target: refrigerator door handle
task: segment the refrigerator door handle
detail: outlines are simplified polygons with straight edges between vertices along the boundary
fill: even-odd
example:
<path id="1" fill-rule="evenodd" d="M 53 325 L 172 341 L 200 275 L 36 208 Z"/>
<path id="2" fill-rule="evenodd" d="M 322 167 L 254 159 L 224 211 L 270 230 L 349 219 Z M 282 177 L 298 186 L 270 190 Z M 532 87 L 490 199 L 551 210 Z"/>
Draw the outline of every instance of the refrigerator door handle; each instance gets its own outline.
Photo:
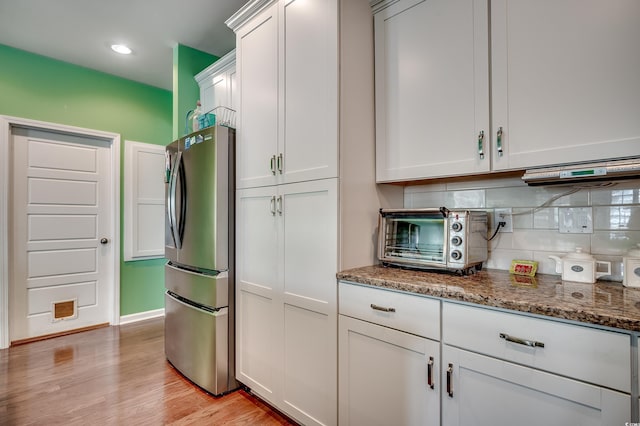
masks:
<path id="1" fill-rule="evenodd" d="M 176 215 L 176 195 L 178 174 L 180 170 L 182 161 L 182 152 L 178 152 L 171 175 L 169 183 L 169 193 L 167 199 L 167 205 L 169 222 L 172 238 L 176 248 L 180 249 L 182 245 Z"/>
<path id="2" fill-rule="evenodd" d="M 178 170 L 177 175 L 179 183 L 180 193 L 180 202 L 179 217 L 178 217 L 175 211 L 174 214 L 176 223 L 177 239 L 178 244 L 177 248 L 181 249 L 184 235 L 186 218 L 186 204 L 187 200 L 186 181 L 184 163 L 182 160 L 182 152 L 179 152 L 177 161 L 178 165 Z"/>
<path id="3" fill-rule="evenodd" d="M 175 247 L 176 245 L 174 229 L 175 225 L 173 214 L 175 204 L 174 189 L 174 182 L 176 165 L 174 164 L 172 168 L 167 172 L 168 176 L 168 181 L 166 203 L 166 212 L 170 230 L 171 237 Z"/>

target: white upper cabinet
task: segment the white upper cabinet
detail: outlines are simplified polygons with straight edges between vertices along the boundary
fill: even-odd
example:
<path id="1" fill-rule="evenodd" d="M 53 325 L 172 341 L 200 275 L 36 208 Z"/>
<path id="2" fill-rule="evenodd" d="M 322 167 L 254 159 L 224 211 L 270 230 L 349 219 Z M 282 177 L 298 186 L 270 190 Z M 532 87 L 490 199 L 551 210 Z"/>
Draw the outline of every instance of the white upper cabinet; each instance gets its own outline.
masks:
<path id="1" fill-rule="evenodd" d="M 257 14 L 249 21 L 237 30 L 237 58 L 236 66 L 238 77 L 238 104 L 236 154 L 236 184 L 238 188 L 246 188 L 276 184 L 276 154 L 278 147 L 278 4 L 273 4 Z"/>
<path id="2" fill-rule="evenodd" d="M 375 13 L 376 124 L 377 178 L 379 182 L 406 180 L 425 177 L 487 172 L 491 167 L 488 146 L 479 147 L 478 135 L 483 134 L 482 144 L 488 144 L 489 124 L 488 9 L 486 0 L 402 0 Z"/>
<path id="3" fill-rule="evenodd" d="M 278 160 L 283 162 L 278 167 L 278 174 L 282 176 L 281 182 L 286 183 L 325 178 L 337 177 L 338 141 L 338 56 L 337 52 L 338 40 L 338 17 L 336 0 L 289 0 L 281 3 L 281 72 L 281 109 L 280 120 L 282 131 Z"/>
<path id="4" fill-rule="evenodd" d="M 498 128 L 503 127 L 503 157 L 494 155 L 494 169 L 498 170 L 615 158 L 640 155 L 640 35 L 640 3 L 636 0 L 540 0 L 491 0 L 492 58 L 492 106 L 494 139 Z"/>
<path id="5" fill-rule="evenodd" d="M 384 182 L 473 174 L 559 164 L 638 156 L 640 151 L 640 52 L 636 45 L 640 37 L 640 3 L 635 0 L 617 0 L 610 2 L 599 0 L 490 0 L 467 0 L 401 0 L 397 2 L 384 1 L 375 5 L 377 181 Z"/>
<path id="6" fill-rule="evenodd" d="M 210 112 L 219 107 L 226 107 L 234 110 L 237 103 L 235 98 L 236 72 L 236 51 L 234 49 L 195 76 L 195 78 L 200 87 L 200 94 L 201 108 L 202 112 Z"/>
<path id="7" fill-rule="evenodd" d="M 337 2 L 333 0 L 290 0 L 278 2 L 263 9 L 237 28 L 230 24 L 237 32 L 237 67 L 239 78 L 239 112 L 237 152 L 238 169 L 237 187 L 244 188 L 337 177 L 338 149 L 338 70 L 337 61 L 338 25 Z"/>

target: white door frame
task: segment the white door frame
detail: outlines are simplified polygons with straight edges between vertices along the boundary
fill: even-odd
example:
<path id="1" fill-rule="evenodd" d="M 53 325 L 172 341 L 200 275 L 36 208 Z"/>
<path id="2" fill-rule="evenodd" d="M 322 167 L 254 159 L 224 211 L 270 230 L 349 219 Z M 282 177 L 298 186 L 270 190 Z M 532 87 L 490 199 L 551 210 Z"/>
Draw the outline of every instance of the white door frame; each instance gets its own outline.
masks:
<path id="1" fill-rule="evenodd" d="M 10 249 L 8 245 L 9 227 L 8 219 L 9 211 L 9 191 L 10 173 L 9 146 L 11 139 L 11 126 L 16 125 L 34 128 L 47 131 L 56 131 L 81 135 L 106 140 L 110 143 L 110 159 L 112 178 L 110 200 L 112 207 L 112 227 L 113 231 L 111 248 L 113 257 L 113 288 L 112 297 L 108 304 L 110 312 L 110 325 L 118 325 L 120 316 L 120 182 L 120 134 L 21 118 L 0 115 L 0 349 L 9 347 L 9 288 L 8 271 L 9 267 L 8 254 Z"/>

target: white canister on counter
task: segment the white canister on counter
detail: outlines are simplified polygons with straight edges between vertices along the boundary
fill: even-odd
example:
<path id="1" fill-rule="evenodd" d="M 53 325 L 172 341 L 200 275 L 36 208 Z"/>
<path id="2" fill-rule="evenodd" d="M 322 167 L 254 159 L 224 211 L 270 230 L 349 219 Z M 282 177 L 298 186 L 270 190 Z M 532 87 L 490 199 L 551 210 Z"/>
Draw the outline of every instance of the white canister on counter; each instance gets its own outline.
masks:
<path id="1" fill-rule="evenodd" d="M 562 258 L 552 255 L 548 257 L 556 261 L 556 272 L 562 274 L 562 280 L 589 283 L 594 283 L 600 277 L 611 274 L 611 263 L 607 261 L 597 261 L 591 254 L 582 251 L 582 248 L 576 246 L 576 251 L 567 254 Z M 598 267 L 602 267 L 605 271 L 598 271 Z"/>
<path id="2" fill-rule="evenodd" d="M 623 285 L 627 287 L 640 287 L 640 244 L 637 244 L 636 248 L 630 250 L 623 258 Z"/>

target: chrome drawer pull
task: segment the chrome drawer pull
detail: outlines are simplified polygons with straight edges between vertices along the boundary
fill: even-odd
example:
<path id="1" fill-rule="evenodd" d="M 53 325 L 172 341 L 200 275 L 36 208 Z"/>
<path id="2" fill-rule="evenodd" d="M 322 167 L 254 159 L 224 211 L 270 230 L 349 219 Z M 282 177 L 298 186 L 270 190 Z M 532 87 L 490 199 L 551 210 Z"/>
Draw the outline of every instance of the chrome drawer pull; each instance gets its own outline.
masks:
<path id="1" fill-rule="evenodd" d="M 284 173 L 283 172 L 283 155 L 284 154 L 280 153 L 277 158 L 277 169 L 280 174 Z"/>
<path id="2" fill-rule="evenodd" d="M 275 216 L 276 212 L 275 205 L 276 201 L 276 197 L 274 196 L 272 196 L 270 202 L 270 207 L 271 215 L 274 216 Z"/>
<path id="3" fill-rule="evenodd" d="M 429 360 L 427 366 L 428 367 L 427 372 L 427 382 L 428 386 L 432 389 L 434 389 L 433 375 L 434 359 L 433 357 L 429 357 Z"/>
<path id="4" fill-rule="evenodd" d="M 496 144 L 497 148 L 498 156 L 502 157 L 503 155 L 502 139 L 503 137 L 503 128 L 501 127 L 499 127 L 497 134 Z"/>
<path id="5" fill-rule="evenodd" d="M 396 309 L 394 308 L 389 308 L 383 307 L 373 304 L 369 305 L 372 309 L 381 311 L 386 312 L 396 312 Z"/>
<path id="6" fill-rule="evenodd" d="M 453 397 L 453 386 L 452 382 L 453 368 L 453 364 L 449 362 L 446 372 L 446 391 L 449 397 Z"/>
<path id="7" fill-rule="evenodd" d="M 524 339 L 508 335 L 509 334 L 503 333 L 499 333 L 499 337 L 506 340 L 506 341 L 523 345 L 531 347 L 539 347 L 544 348 L 545 346 L 543 342 L 539 342 L 537 341 Z"/>
<path id="8" fill-rule="evenodd" d="M 272 175 L 276 175 L 276 169 L 275 167 L 276 157 L 274 154 L 270 159 L 270 170 L 272 174 Z"/>

